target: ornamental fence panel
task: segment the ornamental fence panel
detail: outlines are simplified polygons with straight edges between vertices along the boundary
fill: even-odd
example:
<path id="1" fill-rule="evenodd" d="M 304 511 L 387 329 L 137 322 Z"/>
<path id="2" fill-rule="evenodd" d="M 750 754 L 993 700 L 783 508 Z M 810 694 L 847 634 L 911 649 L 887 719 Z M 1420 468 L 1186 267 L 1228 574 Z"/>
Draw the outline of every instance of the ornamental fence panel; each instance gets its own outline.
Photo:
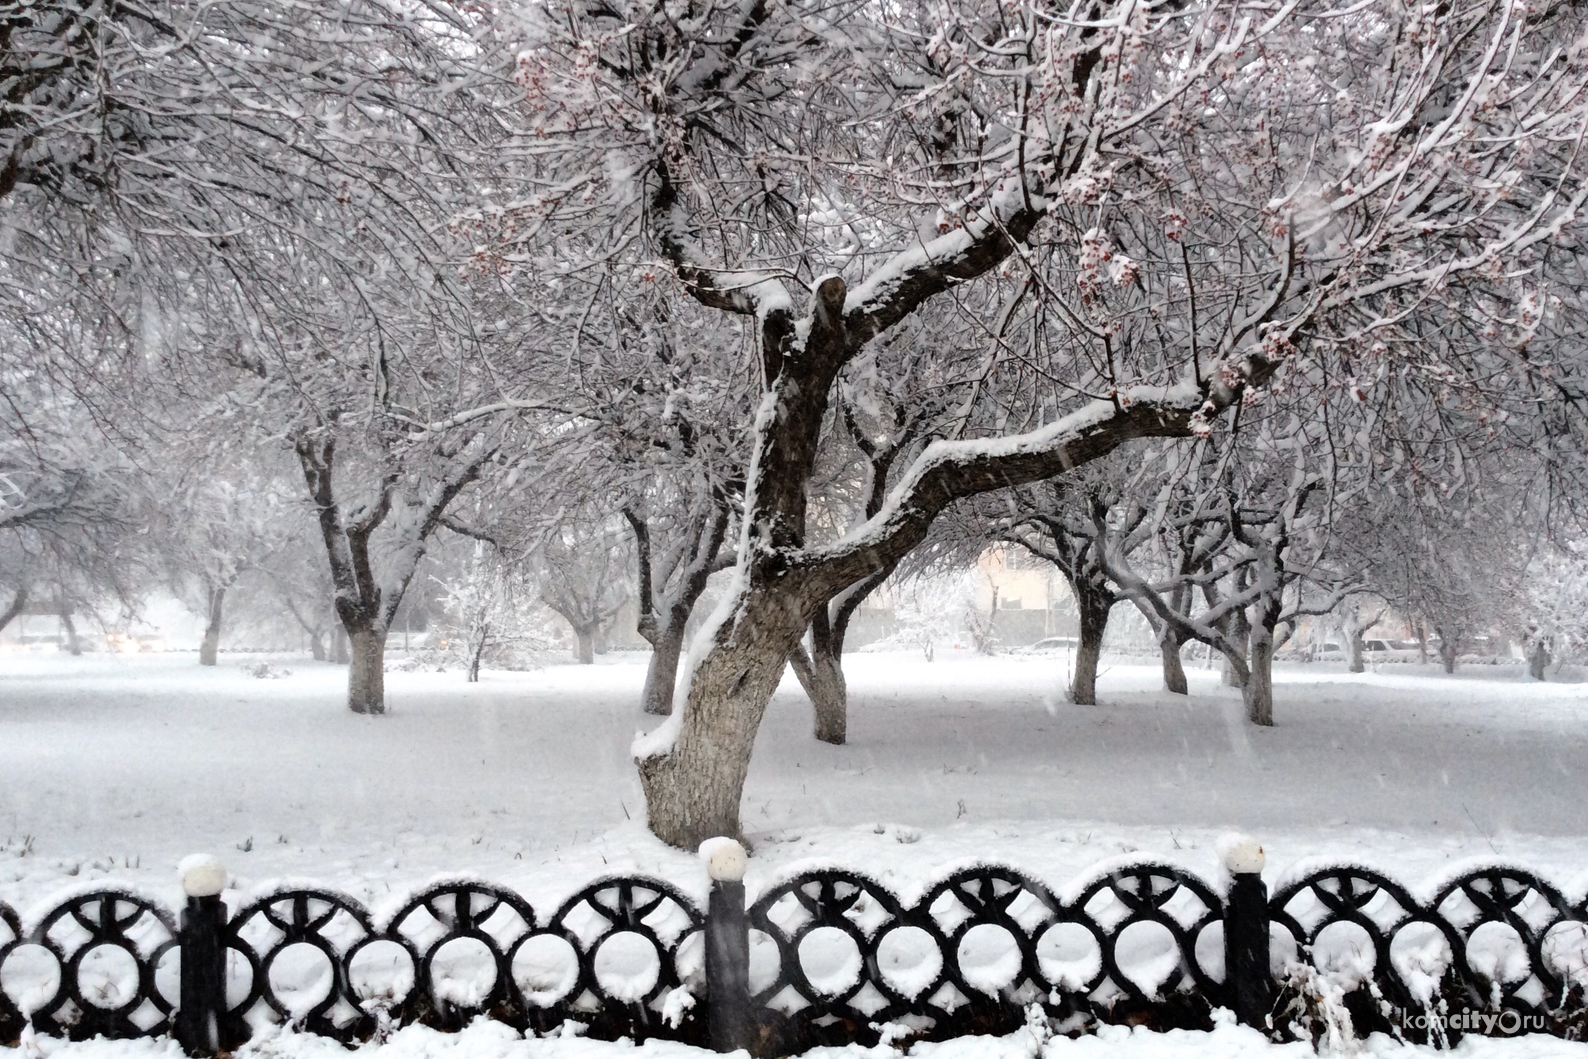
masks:
<path id="1" fill-rule="evenodd" d="M 129 889 L 92 887 L 58 900 L 28 922 L 0 902 L 0 1044 L 31 1035 L 116 1038 L 175 1035 L 193 1055 L 236 1047 L 268 1022 L 353 1043 L 417 1023 L 454 1031 L 481 1014 L 536 1034 L 571 1028 L 598 1038 L 664 1038 L 772 1057 L 822 1045 L 1006 1033 L 1041 1021 L 1040 1033 L 1080 1033 L 1099 1023 L 1207 1029 L 1221 1007 L 1279 1040 L 1378 1031 L 1451 1046 L 1467 1033 L 1543 1032 L 1579 1040 L 1588 1034 L 1588 897 L 1567 895 L 1531 870 L 1497 863 L 1465 871 L 1419 895 L 1366 866 L 1331 865 L 1289 875 L 1269 894 L 1258 869 L 1235 872 L 1219 886 L 1173 864 L 1142 860 L 1108 863 L 1057 890 L 1013 868 L 989 864 L 957 870 L 909 901 L 862 872 L 834 868 L 806 871 L 767 885 L 751 903 L 731 869 L 713 882 L 706 907 L 669 881 L 629 875 L 596 879 L 553 909 L 538 909 L 514 891 L 464 878 L 432 883 L 381 918 L 347 895 L 316 887 L 281 887 L 229 906 L 217 892 L 192 892 L 180 915 Z"/>

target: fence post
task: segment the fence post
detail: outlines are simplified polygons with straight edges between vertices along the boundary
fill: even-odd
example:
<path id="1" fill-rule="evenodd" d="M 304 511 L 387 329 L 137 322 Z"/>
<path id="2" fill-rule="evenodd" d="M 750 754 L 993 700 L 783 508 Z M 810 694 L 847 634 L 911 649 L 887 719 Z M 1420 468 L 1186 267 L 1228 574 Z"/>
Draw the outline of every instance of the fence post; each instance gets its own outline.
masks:
<path id="1" fill-rule="evenodd" d="M 730 838 L 714 838 L 702 843 L 700 849 L 711 883 L 705 930 L 705 967 L 708 996 L 708 1023 L 711 1048 L 719 1053 L 748 1048 L 751 1036 L 750 1002 L 748 980 L 748 936 L 743 879 L 747 866 L 747 856 L 742 844 Z"/>
<path id="2" fill-rule="evenodd" d="M 214 1056 L 220 1049 L 220 1020 L 226 1009 L 225 956 L 226 949 L 223 937 L 228 915 L 220 895 L 228 884 L 228 873 L 215 857 L 196 854 L 183 860 L 178 871 L 188 902 L 181 914 L 178 939 L 180 956 L 180 1002 L 175 1021 L 175 1036 L 190 1055 Z"/>
<path id="3" fill-rule="evenodd" d="M 1231 881 L 1226 900 L 1224 929 L 1226 981 L 1233 1011 L 1241 1023 L 1266 1030 L 1273 1003 L 1273 982 L 1270 970 L 1268 892 L 1261 875 L 1265 860 L 1263 848 L 1253 839 L 1242 836 L 1229 836 L 1220 844 Z"/>

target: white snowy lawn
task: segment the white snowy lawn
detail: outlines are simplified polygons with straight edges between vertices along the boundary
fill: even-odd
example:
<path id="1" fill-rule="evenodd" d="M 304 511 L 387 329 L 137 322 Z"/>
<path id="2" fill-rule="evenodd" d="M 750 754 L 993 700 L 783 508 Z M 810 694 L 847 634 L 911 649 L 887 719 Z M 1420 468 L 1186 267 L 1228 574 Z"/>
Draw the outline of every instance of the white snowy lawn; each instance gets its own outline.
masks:
<path id="1" fill-rule="evenodd" d="M 1190 698 L 1162 694 L 1155 666 L 1107 664 L 1096 708 L 1063 702 L 1065 657 L 855 654 L 846 662 L 852 697 L 849 746 L 829 747 L 811 738 L 809 708 L 791 678 L 774 701 L 760 735 L 743 814 L 754 849 L 749 890 L 812 859 L 864 867 L 907 897 L 959 860 L 997 858 L 1058 886 L 1105 856 L 1141 850 L 1214 876 L 1214 838 L 1233 828 L 1256 834 L 1269 850 L 1270 880 L 1302 857 L 1346 857 L 1375 863 L 1414 886 L 1465 859 L 1498 857 L 1531 865 L 1573 895 L 1588 887 L 1588 684 L 1530 684 L 1519 667 L 1474 667 L 1449 678 L 1432 667 L 1398 665 L 1355 677 L 1322 664 L 1279 669 L 1275 729 L 1257 730 L 1241 721 L 1238 695 L 1195 667 Z M 468 871 L 517 888 L 541 910 L 599 874 L 625 869 L 660 874 L 698 893 L 706 885 L 697 861 L 649 838 L 628 747 L 637 728 L 643 656 L 612 656 L 596 667 L 555 666 L 531 673 L 488 673 L 472 687 L 458 673 L 389 673 L 387 717 L 357 718 L 342 707 L 344 670 L 302 659 L 272 659 L 291 676 L 258 680 L 243 671 L 257 656 L 223 656 L 220 667 L 202 671 L 192 656 L 0 657 L 0 897 L 25 914 L 66 887 L 106 878 L 139 886 L 176 905 L 175 863 L 193 851 L 220 855 L 243 890 L 282 875 L 318 881 L 378 905 L 440 873 Z M 453 1038 L 410 1028 L 384 1047 L 381 1059 L 453 1055 L 585 1059 L 618 1046 L 519 1039 L 495 1025 Z M 1126 1034 L 1048 1043 L 1045 1057 L 1287 1054 L 1228 1026 L 1211 1035 Z M 914 1048 L 923 1059 L 1032 1059 L 1035 1045 L 1019 1037 Z M 1540 1040 L 1468 1044 L 1470 1056 L 1588 1055 L 1588 1047 Z M 34 1048 L 73 1059 L 165 1055 L 160 1044 L 66 1046 L 42 1040 Z M 290 1034 L 252 1045 L 254 1056 L 319 1057 L 337 1046 Z M 1412 1054 L 1385 1039 L 1368 1043 L 1374 1056 Z M 652 1046 L 659 1059 L 684 1059 L 678 1046 Z"/>
<path id="2" fill-rule="evenodd" d="M 1006 1037 L 968 1037 L 937 1043 L 915 1043 L 904 1054 L 914 1059 L 1296 1059 L 1314 1059 L 1313 1049 L 1305 1044 L 1271 1045 L 1254 1030 L 1223 1023 L 1210 1033 L 1175 1031 L 1161 1033 L 1104 1026 L 1096 1035 L 1077 1038 L 1056 1037 L 1040 1043 L 1023 1031 Z M 353 1054 L 353 1059 L 714 1059 L 716 1053 L 672 1042 L 653 1041 L 637 1047 L 628 1042 L 604 1043 L 572 1037 L 524 1038 L 503 1024 L 480 1020 L 459 1033 L 447 1035 L 418 1025 L 398 1031 L 383 1045 L 366 1045 Z M 1532 1035 L 1513 1039 L 1467 1037 L 1452 1051 L 1438 1052 L 1375 1035 L 1361 1044 L 1360 1059 L 1585 1059 L 1588 1044 Z M 97 1041 L 68 1043 L 39 1039 L 36 1055 L 75 1059 L 183 1059 L 184 1054 L 174 1041 Z M 252 1042 L 235 1053 L 236 1059 L 348 1059 L 349 1052 L 336 1042 L 301 1034 L 283 1033 Z M 803 1059 L 902 1059 L 896 1047 L 814 1048 Z M 20 1049 L 0 1048 L 3 1059 L 35 1059 Z"/>

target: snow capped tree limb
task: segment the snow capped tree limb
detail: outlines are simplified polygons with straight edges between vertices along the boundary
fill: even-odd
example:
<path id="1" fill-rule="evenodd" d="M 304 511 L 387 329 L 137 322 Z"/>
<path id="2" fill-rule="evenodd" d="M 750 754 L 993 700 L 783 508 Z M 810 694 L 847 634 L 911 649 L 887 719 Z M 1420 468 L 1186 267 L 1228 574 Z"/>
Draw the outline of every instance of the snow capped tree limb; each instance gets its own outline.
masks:
<path id="1" fill-rule="evenodd" d="M 1194 388 L 1187 385 L 1173 388 L 1137 387 L 1121 392 L 1115 400 L 1097 401 L 1030 433 L 1004 438 L 933 442 L 920 455 L 890 493 L 880 512 L 837 544 L 814 550 L 801 566 L 836 591 L 888 561 L 901 557 L 922 540 L 933 518 L 955 500 L 991 490 L 1052 477 L 1098 459 L 1128 441 L 1146 437 L 1190 436 L 1194 418 L 1210 402 Z"/>

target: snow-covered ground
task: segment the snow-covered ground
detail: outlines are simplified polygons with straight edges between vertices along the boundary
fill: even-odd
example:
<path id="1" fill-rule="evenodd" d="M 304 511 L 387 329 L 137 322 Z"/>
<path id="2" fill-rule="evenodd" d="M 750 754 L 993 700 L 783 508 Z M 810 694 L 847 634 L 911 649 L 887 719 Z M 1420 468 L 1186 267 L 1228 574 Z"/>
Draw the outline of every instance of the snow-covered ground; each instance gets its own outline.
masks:
<path id="1" fill-rule="evenodd" d="M 1145 850 L 1212 874 L 1216 835 L 1241 828 L 1265 842 L 1273 869 L 1313 854 L 1365 858 L 1414 883 L 1463 858 L 1497 855 L 1530 863 L 1568 888 L 1588 867 L 1588 685 L 1527 683 L 1519 667 L 1473 667 L 1448 678 L 1432 666 L 1398 665 L 1355 676 L 1316 664 L 1279 669 L 1276 728 L 1261 731 L 1241 721 L 1238 696 L 1195 667 L 1190 698 L 1162 694 L 1153 666 L 1109 664 L 1100 681 L 1101 706 L 1080 708 L 1062 700 L 1065 657 L 857 654 L 846 661 L 853 698 L 849 746 L 832 747 L 811 738 L 809 708 L 790 678 L 763 725 L 743 807 L 754 853 L 750 884 L 811 857 L 868 866 L 907 891 L 965 856 L 1003 859 L 1057 884 L 1113 853 Z M 113 877 L 175 896 L 174 865 L 193 851 L 218 854 L 243 885 L 285 875 L 318 879 L 372 901 L 441 872 L 468 871 L 520 888 L 538 905 L 556 900 L 583 880 L 618 868 L 657 872 L 687 886 L 704 885 L 695 860 L 650 840 L 628 747 L 637 728 L 643 656 L 609 656 L 607 664 L 488 674 L 475 686 L 456 673 L 389 673 L 387 717 L 356 717 L 342 707 L 344 669 L 303 659 L 275 660 L 291 676 L 260 680 L 245 673 L 258 656 L 223 656 L 219 667 L 201 670 L 191 654 L 155 656 L 11 656 L 0 661 L 0 898 L 24 909 L 63 884 Z"/>
<path id="2" fill-rule="evenodd" d="M 938 1043 L 915 1043 L 904 1053 L 888 1046 L 813 1049 L 803 1059 L 916 1059 L 1248 1059 L 1313 1059 L 1314 1052 L 1308 1044 L 1271 1045 L 1253 1030 L 1225 1022 L 1209 1033 L 1174 1031 L 1162 1033 L 1103 1026 L 1096 1035 L 1076 1038 L 1056 1037 L 1040 1043 L 1025 1031 L 1004 1037 L 966 1037 Z M 458 1033 L 447 1035 L 418 1025 L 400 1030 L 382 1046 L 367 1045 L 354 1053 L 355 1059 L 713 1059 L 716 1053 L 672 1042 L 652 1041 L 637 1047 L 625 1041 L 612 1044 L 572 1037 L 525 1038 L 502 1024 L 480 1020 Z M 1588 1044 L 1532 1035 L 1513 1039 L 1467 1037 L 1452 1051 L 1438 1052 L 1374 1034 L 1355 1053 L 1363 1059 L 1586 1059 Z M 40 1040 L 39 1054 L 64 1059 L 182 1059 L 184 1052 L 172 1041 L 92 1041 L 73 1044 Z M 347 1059 L 349 1052 L 334 1041 L 300 1034 L 284 1033 L 250 1043 L 235 1053 L 236 1059 Z M 34 1059 L 17 1049 L 0 1048 L 4 1059 Z"/>
<path id="3" fill-rule="evenodd" d="M 763 724 L 743 811 L 753 850 L 749 890 L 814 859 L 865 868 L 909 898 L 957 861 L 1001 859 L 1058 886 L 1108 855 L 1145 851 L 1214 877 L 1216 836 L 1235 828 L 1257 835 L 1269 850 L 1270 880 L 1300 858 L 1346 856 L 1375 863 L 1414 886 L 1466 858 L 1498 856 L 1532 865 L 1574 895 L 1588 883 L 1588 684 L 1530 684 L 1519 667 L 1473 667 L 1452 677 L 1412 664 L 1354 676 L 1320 664 L 1279 670 L 1276 728 L 1259 731 L 1242 721 L 1238 695 L 1195 667 L 1190 698 L 1162 694 L 1155 666 L 1107 664 L 1096 708 L 1064 702 L 1065 657 L 943 653 L 931 664 L 913 654 L 857 653 L 846 662 L 852 697 L 849 746 L 830 747 L 811 738 L 809 707 L 790 678 Z M 177 904 L 175 864 L 190 852 L 218 854 L 243 891 L 284 875 L 336 886 L 376 906 L 440 873 L 470 872 L 519 889 L 543 913 L 591 878 L 621 869 L 662 875 L 697 893 L 706 885 L 698 861 L 649 838 L 628 748 L 637 727 L 644 656 L 610 656 L 599 665 L 489 674 L 472 686 L 456 673 L 389 673 L 387 717 L 354 717 L 342 705 L 344 669 L 301 659 L 271 659 L 280 679 L 249 676 L 259 656 L 223 656 L 220 667 L 203 671 L 190 653 L 160 656 L 0 657 L 0 897 L 25 914 L 64 889 L 103 879 L 132 884 Z M 1111 1030 L 1101 1037 L 1048 1043 L 1043 1057 L 1271 1054 L 1253 1033 L 1230 1026 L 1208 1035 L 1157 1035 Z M 457 1056 L 587 1059 L 588 1042 L 524 1040 L 496 1025 L 453 1038 L 409 1028 L 385 1046 L 381 1059 Z M 922 1059 L 1032 1059 L 1034 1047 L 1020 1037 L 915 1046 Z M 1471 1057 L 1588 1055 L 1588 1047 L 1537 1040 L 1467 1044 Z M 161 1043 L 69 1046 L 41 1040 L 36 1047 L 75 1059 L 164 1055 Z M 252 1055 L 317 1058 L 339 1046 L 290 1034 L 251 1045 Z M 1412 1052 L 1378 1039 L 1370 1054 L 1401 1057 Z M 672 1045 L 650 1047 L 658 1059 L 687 1059 Z"/>

